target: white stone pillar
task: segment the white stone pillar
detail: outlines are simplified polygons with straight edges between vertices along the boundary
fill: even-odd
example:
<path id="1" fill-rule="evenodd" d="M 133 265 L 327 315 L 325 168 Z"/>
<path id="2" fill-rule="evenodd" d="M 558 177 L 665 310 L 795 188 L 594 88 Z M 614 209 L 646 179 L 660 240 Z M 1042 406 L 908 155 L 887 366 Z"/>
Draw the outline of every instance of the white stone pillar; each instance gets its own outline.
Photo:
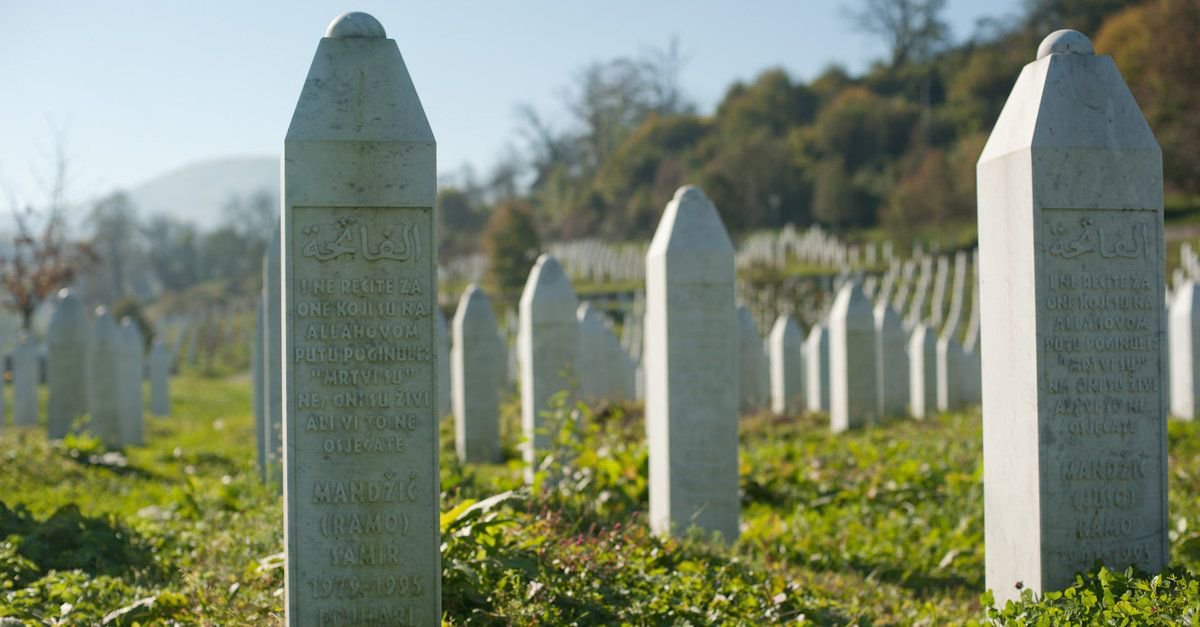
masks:
<path id="1" fill-rule="evenodd" d="M 657 533 L 684 533 L 690 526 L 718 533 L 729 543 L 737 538 L 740 503 L 738 493 L 738 404 L 736 387 L 737 333 L 734 250 L 715 207 L 698 187 L 680 187 L 666 208 L 646 256 L 647 309 L 646 324 L 646 417 L 649 453 L 649 514 L 651 529 Z"/>
<path id="2" fill-rule="evenodd" d="M 744 413 L 751 413 L 760 409 L 762 400 L 759 395 L 761 387 L 760 380 L 763 356 L 763 342 L 749 309 L 744 306 L 738 306 L 738 376 L 738 391 L 740 399 L 740 410 Z"/>
<path id="3" fill-rule="evenodd" d="M 832 431 L 841 432 L 877 422 L 876 347 L 873 305 L 857 281 L 849 281 L 840 289 L 829 314 L 830 360 L 830 415 Z"/>
<path id="4" fill-rule="evenodd" d="M 39 356 L 36 341 L 29 338 L 28 334 L 23 331 L 17 335 L 17 341 L 12 354 L 13 420 L 14 426 L 36 426 L 38 422 L 38 380 Z"/>
<path id="5" fill-rule="evenodd" d="M 169 377 L 170 373 L 171 357 L 160 337 L 155 337 L 149 357 L 149 363 L 148 367 L 150 383 L 150 412 L 157 416 L 165 417 L 170 415 Z"/>
<path id="6" fill-rule="evenodd" d="M 501 365 L 500 344 L 494 312 L 485 293 L 472 283 L 462 295 L 453 320 L 452 373 L 452 403 L 455 422 L 455 441 L 458 458 L 465 463 L 481 462 L 495 463 L 500 461 L 499 412 L 499 387 L 502 380 L 498 375 Z"/>
<path id="7" fill-rule="evenodd" d="M 284 142 L 282 183 L 282 304 L 285 556 L 285 605 L 288 625 L 437 625 L 441 620 L 438 389 L 442 363 L 437 346 L 436 142 L 398 48 L 372 16 L 349 12 L 332 21 L 317 48 Z M 378 516 L 385 522 L 369 536 L 352 533 L 354 519 L 366 524 Z M 365 450 L 345 443 L 371 439 Z"/>
<path id="8" fill-rule="evenodd" d="M 50 439 L 61 439 L 71 432 L 76 421 L 88 411 L 87 379 L 88 323 L 82 305 L 73 293 L 65 288 L 59 291 L 54 312 L 51 317 L 47 334 L 47 389 L 48 435 Z"/>
<path id="9" fill-rule="evenodd" d="M 119 398 L 121 432 L 124 445 L 142 445 L 144 441 L 144 410 L 143 406 L 144 354 L 144 340 L 139 328 L 133 320 L 127 316 L 122 319 L 119 331 L 120 335 L 120 362 L 118 367 L 121 371 Z"/>
<path id="10" fill-rule="evenodd" d="M 523 449 L 527 481 L 532 483 L 535 470 L 550 440 L 546 433 L 542 414 L 553 409 L 552 398 L 561 393 L 569 393 L 576 378 L 575 370 L 579 331 L 576 316 L 577 300 L 570 282 L 554 257 L 544 254 L 539 257 L 526 282 L 520 301 L 520 326 L 518 339 L 521 373 L 522 422 L 524 438 Z M 571 406 L 569 397 L 565 406 Z"/>
<path id="11" fill-rule="evenodd" d="M 805 388 L 807 409 L 812 412 L 823 411 L 828 411 L 830 407 L 829 366 L 829 341 L 828 330 L 824 322 L 818 322 L 810 331 L 804 345 L 805 358 L 804 363 L 806 378 Z"/>
<path id="12" fill-rule="evenodd" d="M 1169 315 L 1170 375 L 1170 404 L 1171 414 L 1178 418 L 1190 420 L 1195 419 L 1200 401 L 1200 370 L 1197 366 L 1200 362 L 1200 293 L 1196 281 L 1184 281 L 1174 296 Z"/>
<path id="13" fill-rule="evenodd" d="M 283 404 L 284 400 L 282 330 L 283 321 L 281 276 L 281 234 L 277 229 L 267 247 L 264 268 L 264 355 L 264 399 L 266 411 L 263 436 L 265 444 L 266 468 L 266 481 L 282 488 L 284 443 Z M 347 364 L 331 364 L 331 368 L 344 368 Z M 324 327 L 314 327 L 319 330 Z"/>
<path id="14" fill-rule="evenodd" d="M 793 316 L 785 314 L 778 317 L 768 338 L 769 346 L 771 393 L 771 408 L 774 413 L 791 415 L 799 412 L 803 406 L 804 395 L 802 349 L 803 335 Z"/>
<path id="15" fill-rule="evenodd" d="M 936 380 L 937 342 L 933 329 L 923 324 L 919 324 L 913 328 L 909 338 L 908 349 L 910 382 L 909 393 L 909 411 L 914 418 L 923 419 L 933 414 L 937 405 L 937 395 Z"/>
<path id="16" fill-rule="evenodd" d="M 906 414 L 909 395 L 909 360 L 906 352 L 908 335 L 904 330 L 900 316 L 885 299 L 874 307 L 874 316 L 876 348 L 877 415 L 882 416 L 900 416 Z"/>
<path id="17" fill-rule="evenodd" d="M 88 411 L 89 421 L 86 430 L 99 438 L 108 448 L 117 449 L 123 446 L 122 431 L 120 420 L 119 392 L 121 388 L 121 369 L 112 367 L 120 361 L 120 336 L 116 325 L 111 316 L 103 306 L 96 309 L 96 315 L 91 331 L 86 358 Z"/>
<path id="18" fill-rule="evenodd" d="M 1090 569 L 1098 558 L 1115 571 L 1133 565 L 1152 574 L 1165 566 L 1168 554 L 1164 358 L 1162 159 L 1157 142 L 1110 56 L 1096 56 L 1087 37 L 1075 31 L 1057 31 L 1042 41 L 1036 60 L 1024 67 L 981 155 L 977 169 L 981 280 L 986 580 L 1000 605 L 1028 590 L 1038 594 L 1072 584 L 1076 572 Z M 1115 378 L 1098 363 L 1121 368 Z"/>

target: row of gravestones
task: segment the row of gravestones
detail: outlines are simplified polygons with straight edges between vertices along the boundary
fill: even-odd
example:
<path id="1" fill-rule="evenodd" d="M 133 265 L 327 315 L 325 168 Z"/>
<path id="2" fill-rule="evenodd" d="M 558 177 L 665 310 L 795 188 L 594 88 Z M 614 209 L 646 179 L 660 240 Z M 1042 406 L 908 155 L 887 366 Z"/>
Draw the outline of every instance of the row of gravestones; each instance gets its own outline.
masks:
<path id="1" fill-rule="evenodd" d="M 150 380 L 150 413 L 166 417 L 170 413 L 169 376 L 172 360 L 162 341 L 156 337 L 147 356 L 144 338 L 138 325 L 126 316 L 119 325 L 103 307 L 97 308 L 95 318 L 90 323 L 78 298 L 65 288 L 57 295 L 46 338 L 45 380 L 47 384 L 47 433 L 51 439 L 60 439 L 73 432 L 88 432 L 112 449 L 143 444 L 144 437 L 143 381 Z M 12 353 L 13 421 L 15 426 L 33 426 L 39 423 L 38 391 L 40 356 L 36 343 L 22 332 Z M 0 425 L 3 421 L 3 405 L 0 399 Z"/>
<path id="2" fill-rule="evenodd" d="M 983 403 L 986 581 L 999 601 L 1065 585 L 1100 558 L 1113 567 L 1161 571 L 1167 560 L 1165 376 L 1161 152 L 1110 58 L 1095 56 L 1087 38 L 1071 30 L 1050 35 L 1022 72 L 979 161 L 980 300 Z M 286 599 L 288 624 L 439 624 L 440 607 L 438 387 L 449 380 L 437 356 L 434 208 L 436 179 L 434 138 L 396 45 L 372 17 L 354 12 L 334 20 L 318 47 L 284 143 L 282 264 L 281 354 L 287 357 L 282 384 Z M 697 188 L 685 187 L 668 204 L 646 255 L 644 361 L 651 528 L 662 534 L 697 526 L 733 539 L 738 534 L 738 346 L 734 249 L 711 202 Z M 535 455 L 546 443 L 536 426 L 569 377 L 580 346 L 578 306 L 560 265 L 545 255 L 534 268 L 521 299 L 519 341 L 523 421 Z M 848 424 L 876 410 L 874 307 L 860 284 L 851 280 L 840 288 L 828 318 L 831 416 Z"/>

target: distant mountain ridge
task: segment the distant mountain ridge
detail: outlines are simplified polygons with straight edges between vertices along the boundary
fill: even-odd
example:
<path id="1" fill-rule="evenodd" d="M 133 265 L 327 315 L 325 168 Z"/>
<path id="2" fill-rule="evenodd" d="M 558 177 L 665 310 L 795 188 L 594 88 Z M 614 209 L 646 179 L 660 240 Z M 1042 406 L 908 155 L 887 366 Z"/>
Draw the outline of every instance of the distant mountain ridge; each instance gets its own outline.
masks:
<path id="1" fill-rule="evenodd" d="M 165 214 L 180 220 L 192 223 L 205 230 L 219 226 L 227 219 L 223 208 L 232 196 L 247 197 L 261 190 L 267 190 L 278 199 L 279 192 L 279 156 L 251 156 L 217 158 L 187 165 L 170 170 L 128 190 L 128 195 L 143 216 Z"/>

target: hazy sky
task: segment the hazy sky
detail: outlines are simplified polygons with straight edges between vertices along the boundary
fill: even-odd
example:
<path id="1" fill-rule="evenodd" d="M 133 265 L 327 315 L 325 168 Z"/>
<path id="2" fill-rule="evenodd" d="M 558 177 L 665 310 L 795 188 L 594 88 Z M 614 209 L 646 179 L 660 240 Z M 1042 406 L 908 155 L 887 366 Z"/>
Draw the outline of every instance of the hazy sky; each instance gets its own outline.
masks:
<path id="1" fill-rule="evenodd" d="M 376 16 L 400 47 L 438 141 L 439 172 L 455 171 L 466 162 L 485 172 L 516 139 L 514 108 L 524 101 L 564 123 L 560 95 L 583 65 L 666 45 L 677 35 L 686 61 L 681 85 L 703 114 L 711 111 L 732 80 L 749 80 L 766 67 L 783 66 L 795 77 L 811 78 L 833 62 L 857 73 L 887 53 L 881 42 L 852 31 L 840 10 L 862 0 L 639 1 L 521 0 L 410 2 L 255 2 L 193 1 L 69 2 L 49 0 L 0 0 L 0 190 L 27 202 L 39 199 L 38 172 L 46 172 L 56 127 L 61 130 L 73 170 L 72 191 L 81 199 L 139 183 L 182 165 L 222 156 L 277 155 L 317 42 L 331 18 L 347 10 L 364 10 Z M 970 36 L 979 17 L 1013 15 L 1021 0 L 948 0 L 947 14 L 955 41 Z"/>

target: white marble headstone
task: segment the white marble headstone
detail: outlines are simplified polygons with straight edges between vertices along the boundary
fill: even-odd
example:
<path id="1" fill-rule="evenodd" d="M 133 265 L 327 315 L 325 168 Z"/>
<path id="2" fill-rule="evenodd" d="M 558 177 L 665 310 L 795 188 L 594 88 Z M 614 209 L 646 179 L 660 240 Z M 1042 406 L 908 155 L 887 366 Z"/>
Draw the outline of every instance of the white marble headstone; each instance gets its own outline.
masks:
<path id="1" fill-rule="evenodd" d="M 1117 571 L 1132 565 L 1152 574 L 1165 566 L 1168 558 L 1166 437 L 1164 273 L 1162 157 L 1154 136 L 1110 57 L 1095 55 L 1088 38 L 1075 31 L 1057 31 L 1043 40 L 1035 60 L 1024 67 L 985 147 L 977 168 L 980 251 L 984 459 L 986 579 L 1000 605 L 1029 589 L 1036 594 L 1070 585 L 1077 571 L 1089 569 L 1098 559 Z"/>
<path id="2" fill-rule="evenodd" d="M 371 15 L 350 12 L 334 20 L 319 43 L 292 118 L 283 147 L 282 223 L 284 480 L 286 603 L 288 625 L 438 625 L 441 620 L 440 512 L 438 391 L 441 372 L 436 329 L 436 142 L 397 45 Z"/>
<path id="3" fill-rule="evenodd" d="M 651 529 L 657 533 L 683 533 L 691 526 L 720 534 L 727 542 L 735 540 L 739 534 L 738 455 L 737 332 L 734 249 L 715 207 L 698 187 L 681 187 L 666 207 L 646 256 L 647 311 L 646 316 L 646 419 L 649 453 L 649 513 Z"/>

